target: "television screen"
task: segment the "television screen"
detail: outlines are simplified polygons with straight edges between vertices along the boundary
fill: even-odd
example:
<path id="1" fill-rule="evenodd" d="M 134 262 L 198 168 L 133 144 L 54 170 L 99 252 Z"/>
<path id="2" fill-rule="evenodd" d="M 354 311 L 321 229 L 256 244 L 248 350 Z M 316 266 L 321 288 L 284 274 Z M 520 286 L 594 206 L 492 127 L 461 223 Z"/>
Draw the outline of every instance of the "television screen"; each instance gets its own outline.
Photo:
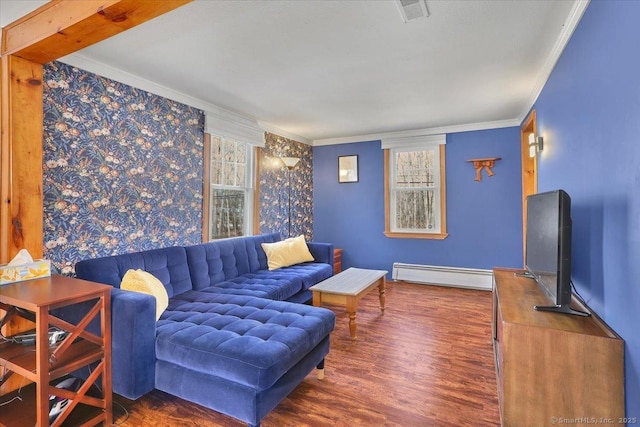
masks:
<path id="1" fill-rule="evenodd" d="M 566 312 L 572 314 L 580 314 L 569 308 L 571 300 L 571 239 L 572 235 L 571 204 L 570 196 L 562 189 L 548 192 L 531 195 L 527 197 L 527 221 L 525 253 L 525 265 L 527 272 L 545 292 L 554 305 L 546 307 L 536 306 L 536 309 Z"/>

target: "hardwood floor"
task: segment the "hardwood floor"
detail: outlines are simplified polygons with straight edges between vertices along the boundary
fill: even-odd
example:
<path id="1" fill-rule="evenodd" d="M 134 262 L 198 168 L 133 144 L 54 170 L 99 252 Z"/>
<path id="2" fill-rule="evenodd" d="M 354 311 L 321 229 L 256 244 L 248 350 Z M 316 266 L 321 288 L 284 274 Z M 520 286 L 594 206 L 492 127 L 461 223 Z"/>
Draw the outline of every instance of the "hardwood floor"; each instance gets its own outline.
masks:
<path id="1" fill-rule="evenodd" d="M 329 306 L 337 315 L 337 324 L 331 338 L 332 349 L 326 359 L 325 380 L 318 380 L 313 372 L 261 422 L 263 427 L 372 426 L 405 427 L 432 426 L 496 426 L 500 424 L 491 336 L 491 292 L 393 282 L 388 284 L 385 316 L 381 315 L 376 291 L 360 301 L 357 317 L 358 339 L 354 342 L 350 339 L 347 316 L 343 307 Z M 153 391 L 134 402 L 115 395 L 114 400 L 128 410 L 128 419 L 119 406 L 114 407 L 114 423 L 123 426 L 211 426 L 239 427 L 247 424 L 159 391 Z"/>

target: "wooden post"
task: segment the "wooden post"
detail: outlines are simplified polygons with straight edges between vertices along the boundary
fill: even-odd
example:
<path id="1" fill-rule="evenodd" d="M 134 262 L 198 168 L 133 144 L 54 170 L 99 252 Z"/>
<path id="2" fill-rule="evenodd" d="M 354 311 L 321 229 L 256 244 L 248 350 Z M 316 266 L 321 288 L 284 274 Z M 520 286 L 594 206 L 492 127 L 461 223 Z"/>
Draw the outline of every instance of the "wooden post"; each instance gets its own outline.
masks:
<path id="1" fill-rule="evenodd" d="M 27 248 L 34 258 L 42 258 L 43 246 L 43 205 L 42 182 L 43 140 L 42 73 L 43 65 L 11 55 L 1 57 L 2 71 L 2 139 L 0 157 L 2 182 L 0 190 L 1 199 L 0 212 L 0 262 L 8 262 L 21 248 Z"/>

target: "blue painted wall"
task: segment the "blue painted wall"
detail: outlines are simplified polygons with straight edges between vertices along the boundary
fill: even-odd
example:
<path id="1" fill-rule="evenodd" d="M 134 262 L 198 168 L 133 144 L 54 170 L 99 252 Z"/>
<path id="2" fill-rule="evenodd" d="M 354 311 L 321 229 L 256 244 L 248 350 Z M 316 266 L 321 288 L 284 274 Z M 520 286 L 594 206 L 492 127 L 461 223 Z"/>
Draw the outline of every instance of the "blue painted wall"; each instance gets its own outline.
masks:
<path id="1" fill-rule="evenodd" d="M 520 156 L 519 128 L 500 129 L 448 134 L 446 147 L 447 225 L 449 236 L 443 240 L 407 239 L 387 238 L 384 234 L 384 201 L 383 152 L 378 141 L 314 147 L 314 240 L 328 241 L 343 249 L 343 268 L 356 267 L 392 270 L 393 262 L 490 269 L 495 266 L 522 267 L 522 238 Z M 338 184 L 338 155 L 359 155 L 359 183 Z M 484 172 L 482 182 L 474 181 L 475 171 L 467 158 L 501 157 L 494 168 L 495 176 L 488 178 Z"/>
<path id="2" fill-rule="evenodd" d="M 592 1 L 535 105 L 538 129 L 545 138 L 545 148 L 539 161 L 539 191 L 563 188 L 572 196 L 573 240 L 573 260 L 572 277 L 578 290 L 596 312 L 625 339 L 626 396 L 627 416 L 640 418 L 640 241 L 640 57 L 638 53 L 640 2 L 608 2 Z"/>

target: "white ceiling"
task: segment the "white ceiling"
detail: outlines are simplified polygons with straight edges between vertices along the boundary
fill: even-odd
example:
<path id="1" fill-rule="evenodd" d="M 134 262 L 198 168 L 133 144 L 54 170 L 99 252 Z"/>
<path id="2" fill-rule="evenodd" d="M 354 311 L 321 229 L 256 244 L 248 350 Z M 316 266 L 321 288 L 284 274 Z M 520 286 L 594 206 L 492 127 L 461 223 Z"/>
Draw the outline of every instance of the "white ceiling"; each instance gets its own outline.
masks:
<path id="1" fill-rule="evenodd" d="M 256 120 L 262 128 L 314 144 L 349 141 L 392 132 L 415 131 L 422 133 L 519 125 L 531 106 L 588 3 L 581 1 L 474 0 L 427 1 L 431 16 L 404 24 L 395 2 L 386 0 L 260 1 L 199 0 L 74 54 L 62 60 L 87 69 L 117 80 L 143 79 L 179 98 L 201 102 L 197 107 L 217 106 Z M 46 2 L 0 0 L 0 25 L 5 25 Z"/>

